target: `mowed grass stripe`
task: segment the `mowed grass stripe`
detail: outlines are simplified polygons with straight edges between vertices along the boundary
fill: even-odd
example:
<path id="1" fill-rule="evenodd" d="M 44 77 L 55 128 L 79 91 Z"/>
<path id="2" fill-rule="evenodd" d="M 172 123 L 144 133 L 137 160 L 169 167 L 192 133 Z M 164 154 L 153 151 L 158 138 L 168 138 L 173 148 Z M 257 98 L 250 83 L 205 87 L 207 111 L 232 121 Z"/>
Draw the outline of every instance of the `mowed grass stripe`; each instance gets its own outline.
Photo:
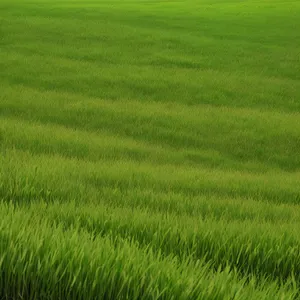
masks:
<path id="1" fill-rule="evenodd" d="M 299 114 L 293 114 L 262 112 L 254 110 L 238 110 L 226 108 L 214 108 L 210 106 L 201 106 L 194 108 L 168 103 L 162 104 L 141 104 L 135 101 L 108 101 L 97 99 L 88 99 L 79 96 L 49 92 L 45 93 L 20 87 L 16 89 L 8 88 L 3 91 L 1 105 L 1 115 L 46 123 L 58 124 L 75 129 L 82 129 L 92 131 L 103 131 L 123 137 L 129 137 L 135 140 L 183 151 L 188 148 L 191 152 L 187 154 L 187 159 L 195 163 L 217 164 L 229 168 L 236 168 L 241 164 L 241 168 L 260 170 L 270 167 L 281 168 L 287 170 L 298 170 L 300 163 L 298 152 L 300 139 Z"/>
<path id="2" fill-rule="evenodd" d="M 300 217 L 297 203 L 292 206 L 288 195 L 285 201 L 276 202 L 264 197 L 260 194 L 260 198 L 248 192 L 243 198 L 236 188 L 227 194 L 226 190 L 220 191 L 212 189 L 216 181 L 211 170 L 207 170 L 203 175 L 206 180 L 202 189 L 198 187 L 198 193 L 189 193 L 184 190 L 174 190 L 168 181 L 160 182 L 161 186 L 157 186 L 157 181 L 150 182 L 150 177 L 147 185 L 142 184 L 141 177 L 138 173 L 137 166 L 141 167 L 141 164 L 133 164 L 127 161 L 127 167 L 134 167 L 133 171 L 127 168 L 128 173 L 120 173 L 120 166 L 126 166 L 125 161 L 110 161 L 106 162 L 101 161 L 95 166 L 90 162 L 85 162 L 72 159 L 66 165 L 66 159 L 59 157 L 38 156 L 33 159 L 29 153 L 9 150 L 7 149 L 1 161 L 1 196 L 4 200 L 26 205 L 32 202 L 37 202 L 42 199 L 50 203 L 57 200 L 64 202 L 73 201 L 79 203 L 104 203 L 109 207 L 141 208 L 156 212 L 164 212 L 179 215 L 186 215 L 203 218 L 211 217 L 215 219 L 240 220 L 251 220 L 259 222 L 290 223 L 297 223 Z M 211 184 L 210 191 L 205 187 L 205 183 Z M 164 175 L 166 166 L 162 166 L 163 172 L 160 176 Z M 93 175 L 94 179 L 85 176 Z M 219 185 L 223 182 L 220 176 Z M 282 183 L 280 176 L 278 182 Z M 211 178 L 206 177 L 211 173 Z M 266 176 L 261 181 L 265 182 Z M 227 186 L 225 181 L 222 186 Z M 278 188 L 280 184 L 274 184 Z M 244 184 L 248 186 L 247 180 Z M 110 168 L 114 165 L 115 169 Z M 41 165 L 42 161 L 45 166 Z"/>
<path id="3" fill-rule="evenodd" d="M 14 196 L 18 198 L 26 197 L 25 202 L 30 201 L 30 194 L 25 195 L 23 183 L 27 182 L 33 187 L 35 199 L 42 195 L 35 188 L 35 184 L 40 187 L 42 191 L 48 190 L 55 195 L 65 195 L 70 192 L 71 198 L 80 199 L 90 195 L 93 199 L 97 198 L 96 194 L 92 197 L 94 190 L 112 187 L 124 192 L 128 189 L 149 189 L 166 192 L 171 191 L 181 193 L 186 196 L 209 195 L 240 197 L 249 197 L 253 199 L 262 200 L 279 204 L 282 203 L 299 205 L 299 173 L 273 173 L 255 174 L 236 171 L 226 171 L 211 169 L 188 167 L 189 166 L 159 165 L 123 160 L 119 161 L 111 160 L 104 160 L 96 162 L 88 162 L 83 160 L 67 158 L 56 155 L 48 155 L 44 154 L 32 156 L 29 152 L 8 149 L 3 152 L 2 163 L 2 179 L 8 186 L 3 186 L 1 194 L 4 198 Z M 20 186 L 15 185 L 15 178 L 20 179 Z M 89 193 L 90 188 L 93 192 Z"/>
<path id="4" fill-rule="evenodd" d="M 1 117 L 0 131 L 1 147 L 13 147 L 22 150 L 28 150 L 33 153 L 39 154 L 43 153 L 50 154 L 58 154 L 62 156 L 83 159 L 90 161 L 95 161 L 103 159 L 122 159 L 151 162 L 155 164 L 163 164 L 186 165 L 197 167 L 217 167 L 222 169 L 241 170 L 258 173 L 274 170 L 271 164 L 268 168 L 263 162 L 252 161 L 238 162 L 225 154 L 212 149 L 188 147 L 177 149 L 168 145 L 150 142 L 149 140 L 136 139 L 131 136 L 114 135 L 109 129 L 103 128 L 96 130 L 91 130 L 61 126 L 54 123 L 22 120 L 24 117 Z M 277 173 L 281 170 L 275 169 Z"/>
<path id="5" fill-rule="evenodd" d="M 166 60 L 167 67 L 162 66 L 164 59 L 159 58 L 157 62 L 142 66 L 120 62 L 115 65 L 98 58 L 100 65 L 94 62 L 85 62 L 80 59 L 72 59 L 33 54 L 30 48 L 25 54 L 15 53 L 8 49 L 6 53 L 1 54 L 6 63 L 2 64 L 3 76 L 0 75 L 1 80 L 10 84 L 19 84 L 43 90 L 54 90 L 65 93 L 75 93 L 91 97 L 106 98 L 117 100 L 121 98 L 137 100 L 145 103 L 149 101 L 162 102 L 173 102 L 191 105 L 206 104 L 217 106 L 228 106 L 242 108 L 256 108 L 290 112 L 299 112 L 298 92 L 299 88 L 299 80 L 268 78 L 245 73 L 215 71 L 211 68 L 202 68 L 198 65 L 189 69 L 189 64 L 193 66 L 192 62 L 184 61 L 176 68 L 172 62 L 176 60 L 176 56 L 170 61 Z M 35 69 L 36 65 L 40 65 L 42 69 Z"/>
<path id="6" fill-rule="evenodd" d="M 293 22 L 297 23 L 297 14 L 300 8 L 298 2 L 285 2 L 284 9 L 282 4 L 273 5 L 264 1 L 260 3 L 249 1 L 240 3 L 235 1 L 232 6 L 227 3 L 206 3 L 193 1 L 188 3 L 180 1 L 176 3 L 143 2 L 123 3 L 119 1 L 109 3 L 101 1 L 97 3 L 84 4 L 67 1 L 63 3 L 47 3 L 49 9 L 45 10 L 40 3 L 31 6 L 19 4 L 19 9 L 8 10 L 21 21 L 25 14 L 27 18 L 23 25 L 33 36 L 38 35 L 45 42 L 55 39 L 60 42 L 64 48 L 69 48 L 73 45 L 82 51 L 86 44 L 94 46 L 101 41 L 105 46 L 97 52 L 103 51 L 106 57 L 112 56 L 111 61 L 126 60 L 134 52 L 134 59 L 138 58 L 138 62 L 152 58 L 157 53 L 165 54 L 164 59 L 176 53 L 187 54 L 196 61 L 201 61 L 202 67 L 225 69 L 231 68 L 237 70 L 260 73 L 262 71 L 272 76 L 297 77 L 298 73 L 294 64 L 299 46 L 299 35 L 293 31 Z M 272 62 L 285 52 L 285 63 L 275 67 Z M 57 37 L 58 27 L 63 27 L 64 31 Z M 119 51 L 118 41 L 122 41 L 123 51 Z M 78 20 L 78 25 L 74 29 L 73 20 Z M 215 40 L 211 43 L 205 43 L 206 38 Z M 51 24 L 48 18 L 53 18 L 56 22 Z M 229 59 L 222 59 L 225 51 Z M 50 47 L 56 50 L 60 47 Z M 223 28 L 226 23 L 227 31 Z M 284 47 L 278 51 L 277 47 Z M 263 27 L 264 31 L 259 30 Z"/>

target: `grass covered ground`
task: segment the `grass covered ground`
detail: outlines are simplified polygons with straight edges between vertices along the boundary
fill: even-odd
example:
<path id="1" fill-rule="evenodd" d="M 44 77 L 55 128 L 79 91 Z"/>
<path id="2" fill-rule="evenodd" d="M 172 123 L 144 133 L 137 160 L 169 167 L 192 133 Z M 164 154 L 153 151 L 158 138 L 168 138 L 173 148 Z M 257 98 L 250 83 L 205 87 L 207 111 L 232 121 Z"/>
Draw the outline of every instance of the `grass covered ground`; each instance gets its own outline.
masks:
<path id="1" fill-rule="evenodd" d="M 0 0 L 0 299 L 267 299 L 300 299 L 300 1 L 208 0 L 162 1 L 138 0 L 107 1 L 53 0 L 9 1 Z"/>

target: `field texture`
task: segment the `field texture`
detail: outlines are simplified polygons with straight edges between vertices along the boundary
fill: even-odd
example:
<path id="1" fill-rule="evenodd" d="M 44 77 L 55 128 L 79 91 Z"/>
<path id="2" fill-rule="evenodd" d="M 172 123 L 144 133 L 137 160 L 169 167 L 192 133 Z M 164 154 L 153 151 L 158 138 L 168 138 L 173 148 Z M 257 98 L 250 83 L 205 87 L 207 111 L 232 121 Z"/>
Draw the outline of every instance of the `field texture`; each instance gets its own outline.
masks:
<path id="1" fill-rule="evenodd" d="M 152 299 L 255 300 L 300 299 L 300 1 L 248 0 L 196 0 L 176 1 L 124 0 L 120 1 L 40 0 L 16 1 L 0 0 L 0 299 Z"/>

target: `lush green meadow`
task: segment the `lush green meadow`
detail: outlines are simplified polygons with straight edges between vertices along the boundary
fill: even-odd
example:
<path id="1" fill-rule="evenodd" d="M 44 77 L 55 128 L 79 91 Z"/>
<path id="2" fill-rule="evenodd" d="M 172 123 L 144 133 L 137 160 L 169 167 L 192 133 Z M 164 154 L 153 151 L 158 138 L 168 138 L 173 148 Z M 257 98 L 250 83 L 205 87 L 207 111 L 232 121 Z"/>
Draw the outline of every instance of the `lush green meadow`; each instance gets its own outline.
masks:
<path id="1" fill-rule="evenodd" d="M 0 299 L 201 299 L 205 300 L 224 299 L 300 299 L 300 1 L 259 0 L 180 0 L 176 1 L 124 0 L 0 0 Z"/>

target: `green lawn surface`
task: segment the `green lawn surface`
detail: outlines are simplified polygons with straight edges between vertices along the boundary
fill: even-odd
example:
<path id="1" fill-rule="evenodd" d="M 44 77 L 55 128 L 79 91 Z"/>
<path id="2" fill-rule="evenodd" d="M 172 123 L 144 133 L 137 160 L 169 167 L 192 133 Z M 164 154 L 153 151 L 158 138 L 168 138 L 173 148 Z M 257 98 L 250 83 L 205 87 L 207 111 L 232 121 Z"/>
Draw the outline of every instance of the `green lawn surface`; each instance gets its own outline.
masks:
<path id="1" fill-rule="evenodd" d="M 274 300 L 300 299 L 300 1 L 240 0 L 193 0 L 161 1 L 139 0 L 61 0 L 0 0 L 0 299 L 204 299 Z"/>

